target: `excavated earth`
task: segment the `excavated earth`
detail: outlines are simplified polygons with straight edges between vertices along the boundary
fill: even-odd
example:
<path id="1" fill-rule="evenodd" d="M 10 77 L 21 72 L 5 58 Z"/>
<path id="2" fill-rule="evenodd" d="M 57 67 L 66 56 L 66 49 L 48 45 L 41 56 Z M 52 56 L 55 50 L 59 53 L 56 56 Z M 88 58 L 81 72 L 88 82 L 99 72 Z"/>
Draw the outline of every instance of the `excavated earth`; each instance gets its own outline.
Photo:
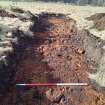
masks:
<path id="1" fill-rule="evenodd" d="M 102 53 L 102 49 L 101 49 L 103 42 L 103 41 L 96 37 L 90 34 L 87 30 L 83 30 L 79 31 L 76 27 L 76 21 L 62 14 L 51 14 L 43 13 L 36 17 L 32 18 L 33 25 L 30 28 L 34 35 L 32 39 L 29 41 L 27 46 L 22 53 L 22 55 L 18 63 L 15 68 L 16 70 L 15 78 L 14 82 L 17 83 L 70 83 L 77 82 L 79 83 L 84 82 L 88 84 L 88 86 L 74 86 L 46 87 L 16 87 L 15 84 L 3 98 L 1 105 L 105 105 L 105 96 L 102 92 L 100 88 L 96 88 L 96 84 L 88 78 L 88 72 L 92 73 L 96 72 L 98 66 L 99 60 L 101 57 Z"/>
<path id="2" fill-rule="evenodd" d="M 100 31 L 104 30 L 105 28 L 104 24 L 105 26 L 105 13 L 97 13 L 87 18 L 90 22 L 92 20 L 94 22 L 94 26 L 90 28 L 95 28 L 99 30 Z"/>

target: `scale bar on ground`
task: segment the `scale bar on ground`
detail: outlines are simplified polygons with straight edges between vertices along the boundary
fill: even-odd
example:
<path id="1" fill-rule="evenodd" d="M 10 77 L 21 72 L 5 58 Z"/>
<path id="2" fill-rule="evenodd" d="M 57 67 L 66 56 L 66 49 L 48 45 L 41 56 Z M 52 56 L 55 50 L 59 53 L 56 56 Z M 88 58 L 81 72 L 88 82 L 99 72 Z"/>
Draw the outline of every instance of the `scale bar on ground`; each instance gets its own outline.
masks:
<path id="1" fill-rule="evenodd" d="M 32 83 L 28 84 L 22 83 L 24 84 L 19 83 L 21 84 L 16 84 L 16 86 L 87 86 L 89 84 L 85 83 Z"/>

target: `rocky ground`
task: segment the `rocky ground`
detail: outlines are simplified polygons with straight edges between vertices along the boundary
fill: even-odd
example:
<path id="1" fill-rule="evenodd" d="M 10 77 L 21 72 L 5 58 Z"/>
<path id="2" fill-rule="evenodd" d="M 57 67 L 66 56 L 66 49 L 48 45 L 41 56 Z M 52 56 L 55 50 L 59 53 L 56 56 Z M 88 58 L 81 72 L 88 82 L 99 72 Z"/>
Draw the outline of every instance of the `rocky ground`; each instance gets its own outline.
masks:
<path id="1" fill-rule="evenodd" d="M 83 11 L 80 7 L 80 11 L 72 6 L 71 5 L 71 10 L 68 10 L 69 5 L 63 5 L 62 3 L 60 7 L 55 7 L 60 4 L 52 4 L 54 9 L 51 9 L 50 4 L 43 3 L 43 8 L 38 5 L 32 8 L 31 6 L 26 8 L 26 4 L 21 8 L 14 6 L 4 9 L 3 6 L 0 10 L 0 105 L 105 105 L 105 89 L 104 91 L 105 84 L 104 58 L 105 53 L 104 52 L 104 47 L 105 43 L 103 34 L 99 37 L 100 31 L 99 33 L 97 29 L 104 31 L 104 18 L 104 13 L 99 13 L 104 9 L 97 11 L 98 14 L 94 15 L 92 14 L 97 12 L 95 11 L 90 11 L 90 15 L 86 14 L 85 12 L 89 13 L 86 8 Z M 63 86 L 59 87 L 27 87 L 22 88 L 20 87 L 16 87 L 16 83 L 24 83 L 45 82 L 43 83 L 50 82 L 54 83 L 59 82 L 67 83 L 72 82 L 84 82 L 88 83 L 88 86 L 75 86 L 67 87 Z M 97 24 L 97 20 L 98 22 L 103 22 L 103 24 Z M 94 20 L 94 26 L 92 27 L 93 22 L 89 20 Z M 91 31 L 95 28 L 98 32 Z M 60 10 L 62 6 L 66 9 Z M 55 12 L 55 9 L 59 9 L 59 11 Z"/>

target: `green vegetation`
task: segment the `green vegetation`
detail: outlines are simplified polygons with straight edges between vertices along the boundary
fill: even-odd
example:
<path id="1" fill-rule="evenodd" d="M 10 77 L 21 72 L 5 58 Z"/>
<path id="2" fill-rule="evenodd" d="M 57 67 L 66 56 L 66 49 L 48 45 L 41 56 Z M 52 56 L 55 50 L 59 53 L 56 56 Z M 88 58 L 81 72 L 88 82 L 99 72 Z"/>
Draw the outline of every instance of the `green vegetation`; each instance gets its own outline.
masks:
<path id="1" fill-rule="evenodd" d="M 105 6 L 105 0 L 0 0 L 1 1 L 9 1 L 16 2 L 14 1 L 19 2 L 31 2 L 38 1 L 51 2 L 58 2 L 71 3 L 79 5 L 94 5 L 101 6 Z"/>
<path id="2" fill-rule="evenodd" d="M 79 5 L 93 5 L 104 6 L 105 4 L 105 0 L 8 0 L 11 1 L 29 1 L 27 2 L 34 1 L 38 1 L 51 2 L 60 2 L 69 3 L 73 3 Z"/>

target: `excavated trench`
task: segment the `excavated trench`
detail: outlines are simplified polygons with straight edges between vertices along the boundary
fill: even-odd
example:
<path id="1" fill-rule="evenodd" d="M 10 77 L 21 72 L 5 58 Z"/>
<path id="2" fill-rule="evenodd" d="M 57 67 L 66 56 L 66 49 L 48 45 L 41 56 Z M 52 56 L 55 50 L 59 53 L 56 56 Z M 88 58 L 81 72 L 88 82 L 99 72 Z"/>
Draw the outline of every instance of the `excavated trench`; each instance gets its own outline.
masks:
<path id="1" fill-rule="evenodd" d="M 103 42 L 99 39 L 98 38 L 93 36 L 86 30 L 79 31 L 76 27 L 76 21 L 70 18 L 69 18 L 62 14 L 51 14 L 43 13 L 38 16 L 39 17 L 34 17 L 32 18 L 33 24 L 30 28 L 30 29 L 34 34 L 33 38 L 28 43 L 27 47 L 25 47 L 21 57 L 17 65 L 16 66 L 16 70 L 15 79 L 16 83 L 47 83 L 61 83 L 80 82 L 85 82 L 89 84 L 88 86 L 84 86 L 52 87 L 41 87 L 25 88 L 24 86 L 24 89 L 19 87 L 18 88 L 14 86 L 8 94 L 8 99 L 6 99 L 5 104 L 6 105 L 105 105 L 104 96 L 96 90 L 87 75 L 87 71 L 88 72 L 92 73 L 97 71 L 99 60 L 101 57 L 102 53 L 102 49 L 101 49 Z"/>

